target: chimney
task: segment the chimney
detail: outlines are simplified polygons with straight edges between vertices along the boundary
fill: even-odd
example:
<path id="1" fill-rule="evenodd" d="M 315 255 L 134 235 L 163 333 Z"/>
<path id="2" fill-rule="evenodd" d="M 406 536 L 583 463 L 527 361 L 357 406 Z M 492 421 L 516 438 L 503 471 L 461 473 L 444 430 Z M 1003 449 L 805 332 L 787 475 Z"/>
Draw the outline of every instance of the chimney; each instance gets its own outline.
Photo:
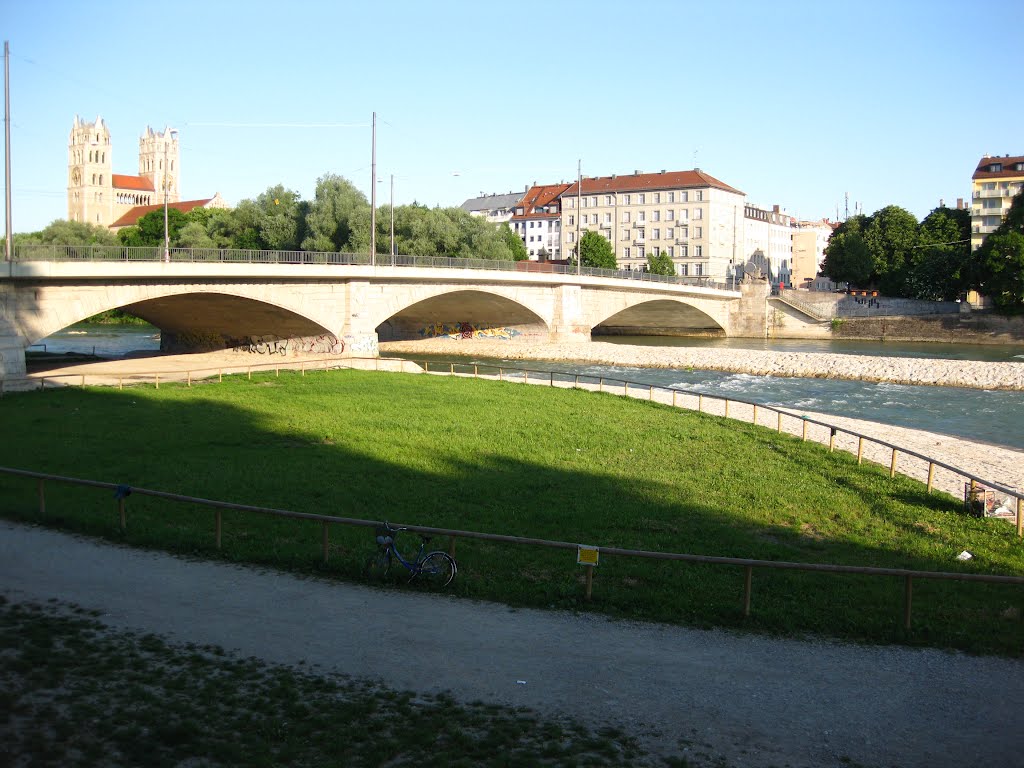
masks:
<path id="1" fill-rule="evenodd" d="M 961 211 L 964 207 L 964 202 L 962 198 L 958 198 L 957 201 L 957 209 Z"/>
<path id="2" fill-rule="evenodd" d="M 640 175 L 642 172 L 639 170 L 634 169 L 634 175 Z"/>
<path id="3" fill-rule="evenodd" d="M 779 214 L 780 212 L 780 206 L 778 205 L 773 205 L 772 209 L 774 214 Z"/>
<path id="4" fill-rule="evenodd" d="M 665 174 L 666 172 L 666 170 L 665 169 L 661 169 L 660 172 L 660 174 Z"/>

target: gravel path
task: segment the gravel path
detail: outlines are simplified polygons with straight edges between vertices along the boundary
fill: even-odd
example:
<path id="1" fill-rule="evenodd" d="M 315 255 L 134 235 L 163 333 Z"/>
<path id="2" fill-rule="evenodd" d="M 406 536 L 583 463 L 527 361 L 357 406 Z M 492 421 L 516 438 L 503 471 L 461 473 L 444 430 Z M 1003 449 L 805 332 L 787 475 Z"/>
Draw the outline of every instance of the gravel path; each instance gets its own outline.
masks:
<path id="1" fill-rule="evenodd" d="M 423 691 L 451 690 L 460 699 L 529 706 L 541 711 L 570 714 L 595 727 L 608 722 L 624 726 L 652 750 L 683 754 L 696 765 L 763 766 L 921 766 L 1024 766 L 1024 737 L 1019 717 L 1024 708 L 1024 662 L 898 647 L 868 647 L 820 641 L 783 640 L 613 620 L 592 615 L 526 610 L 435 595 L 303 579 L 271 571 L 183 559 L 159 553 L 133 550 L 39 528 L 0 522 L 0 591 L 11 601 L 44 601 L 54 597 L 103 612 L 101 620 L 116 628 L 157 633 L 179 642 L 213 643 L 273 662 L 296 663 L 302 660 L 358 677 L 384 678 L 394 687 Z"/>

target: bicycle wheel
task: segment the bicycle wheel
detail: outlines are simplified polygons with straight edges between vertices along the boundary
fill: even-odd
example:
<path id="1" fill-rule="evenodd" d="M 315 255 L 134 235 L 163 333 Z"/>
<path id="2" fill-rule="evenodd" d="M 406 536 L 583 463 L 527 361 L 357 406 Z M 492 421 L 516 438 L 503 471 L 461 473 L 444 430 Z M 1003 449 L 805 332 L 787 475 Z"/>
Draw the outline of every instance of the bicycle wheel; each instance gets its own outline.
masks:
<path id="1" fill-rule="evenodd" d="M 375 581 L 381 581 L 386 577 L 389 572 L 391 564 L 391 556 L 389 551 L 381 550 L 372 555 L 365 563 L 363 571 L 364 575 L 368 580 Z"/>
<path id="2" fill-rule="evenodd" d="M 421 562 L 415 574 L 427 584 L 432 587 L 444 587 L 449 585 L 455 577 L 457 570 L 457 565 L 453 558 L 443 551 L 435 551 L 428 554 Z"/>

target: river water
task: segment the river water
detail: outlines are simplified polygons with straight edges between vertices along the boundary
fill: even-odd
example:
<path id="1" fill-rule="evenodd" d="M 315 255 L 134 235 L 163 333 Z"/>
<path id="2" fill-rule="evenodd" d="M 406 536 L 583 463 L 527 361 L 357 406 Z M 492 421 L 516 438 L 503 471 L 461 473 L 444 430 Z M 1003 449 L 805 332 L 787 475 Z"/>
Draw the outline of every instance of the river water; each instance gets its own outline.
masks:
<path id="1" fill-rule="evenodd" d="M 582 363 L 529 362 L 466 357 L 466 361 L 561 372 L 567 375 L 601 376 L 660 385 L 668 385 L 770 405 L 839 415 L 958 436 L 1024 450 L 1024 392 L 993 391 L 926 386 L 915 386 L 825 379 L 769 377 L 717 372 L 593 365 Z M 968 345 L 862 341 L 721 339 L 646 337 L 601 337 L 601 341 L 642 345 L 698 346 L 800 352 L 819 352 L 904 357 L 924 357 L 1024 363 L 1024 345 Z M 42 341 L 48 352 L 76 352 L 117 358 L 133 351 L 159 351 L 159 331 L 151 326 L 77 325 L 63 330 Z"/>

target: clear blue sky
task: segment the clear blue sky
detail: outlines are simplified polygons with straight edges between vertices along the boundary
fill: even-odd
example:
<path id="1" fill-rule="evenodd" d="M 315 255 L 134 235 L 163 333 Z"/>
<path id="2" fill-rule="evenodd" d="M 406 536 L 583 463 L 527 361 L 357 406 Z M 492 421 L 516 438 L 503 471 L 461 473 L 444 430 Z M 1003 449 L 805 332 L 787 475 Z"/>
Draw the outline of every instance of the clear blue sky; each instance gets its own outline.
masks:
<path id="1" fill-rule="evenodd" d="M 103 117 L 112 132 L 114 173 L 136 174 L 138 138 L 147 125 L 180 129 L 183 198 L 205 198 L 218 191 L 232 204 L 280 183 L 311 199 L 318 176 L 336 172 L 370 195 L 371 113 L 377 111 L 378 204 L 388 203 L 394 173 L 396 204 L 458 205 L 479 193 L 521 191 L 526 185 L 574 179 L 579 159 L 585 176 L 702 168 L 764 206 L 779 204 L 802 218 L 834 217 L 846 194 L 866 212 L 897 203 L 921 218 L 939 202 L 969 196 L 971 175 L 982 154 L 1024 154 L 1024 108 L 1016 75 L 1024 1 L 996 0 L 985 2 L 792 2 L 659 0 L 517 3 L 392 0 L 385 2 L 222 1 L 158 3 L 0 0 L 0 35 L 10 42 L 14 232 L 32 231 L 66 215 L 67 141 L 74 116 Z"/>

